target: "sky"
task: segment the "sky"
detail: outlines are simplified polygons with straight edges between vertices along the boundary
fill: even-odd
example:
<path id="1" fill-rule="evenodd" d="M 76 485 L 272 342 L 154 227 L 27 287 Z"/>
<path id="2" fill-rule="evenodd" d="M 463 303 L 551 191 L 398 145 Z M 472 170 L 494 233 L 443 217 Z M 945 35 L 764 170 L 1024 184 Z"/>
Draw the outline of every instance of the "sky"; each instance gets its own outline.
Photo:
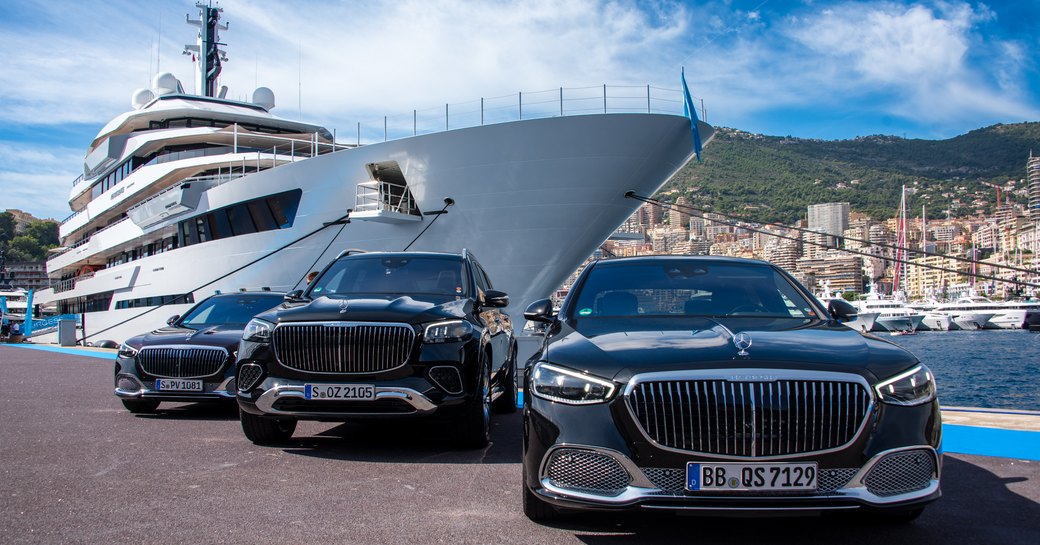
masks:
<path id="1" fill-rule="evenodd" d="M 256 86 L 270 87 L 276 96 L 274 115 L 318 123 L 336 131 L 340 141 L 354 142 L 359 122 L 369 136 L 386 114 L 398 119 L 419 112 L 443 111 L 444 105 L 479 104 L 480 97 L 555 96 L 561 87 L 573 95 L 612 86 L 678 90 L 682 66 L 692 94 L 704 103 L 708 123 L 763 134 L 828 139 L 887 134 L 909 138 L 946 139 L 989 124 L 1040 121 L 1040 2 L 772 0 L 674 1 L 577 0 L 481 1 L 442 0 L 346 1 L 225 0 L 218 3 L 230 28 L 220 34 L 228 55 L 219 83 L 229 87 L 228 98 L 249 100 Z M 63 219 L 71 213 L 66 202 L 72 182 L 81 172 L 86 146 L 110 119 L 129 110 L 131 93 L 147 86 L 156 72 L 173 72 L 189 90 L 194 86 L 192 59 L 182 54 L 184 44 L 194 43 L 197 30 L 185 24 L 185 16 L 198 17 L 194 0 L 6 0 L 0 22 L 0 187 L 0 209 L 20 209 L 41 218 Z"/>

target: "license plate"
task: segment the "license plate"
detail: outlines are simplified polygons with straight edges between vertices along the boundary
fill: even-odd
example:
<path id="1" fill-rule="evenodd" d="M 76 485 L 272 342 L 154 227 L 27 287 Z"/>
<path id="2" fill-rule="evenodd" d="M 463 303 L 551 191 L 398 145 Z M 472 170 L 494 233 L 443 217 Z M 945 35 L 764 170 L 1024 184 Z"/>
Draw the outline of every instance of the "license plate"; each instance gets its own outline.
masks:
<path id="1" fill-rule="evenodd" d="M 155 386 L 156 390 L 165 391 L 203 391 L 203 380 L 172 379 L 157 379 Z"/>
<path id="2" fill-rule="evenodd" d="M 371 400 L 375 398 L 374 385 L 342 384 L 305 384 L 305 398 L 309 400 L 313 399 L 318 400 Z"/>
<path id="3" fill-rule="evenodd" d="M 814 491 L 817 487 L 817 463 L 698 463 L 690 462 L 687 466 L 687 490 L 694 491 Z"/>

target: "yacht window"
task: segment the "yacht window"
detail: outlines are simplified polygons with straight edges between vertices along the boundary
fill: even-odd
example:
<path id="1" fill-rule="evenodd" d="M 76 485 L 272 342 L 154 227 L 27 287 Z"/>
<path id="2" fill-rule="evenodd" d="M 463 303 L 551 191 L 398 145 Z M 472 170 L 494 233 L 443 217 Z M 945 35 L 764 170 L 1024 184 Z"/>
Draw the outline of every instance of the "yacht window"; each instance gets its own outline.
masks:
<path id="1" fill-rule="evenodd" d="M 248 207 L 252 219 L 258 231 L 263 231 L 277 229 L 278 225 L 273 216 L 265 201 L 256 200 L 248 203 Z"/>
<path id="2" fill-rule="evenodd" d="M 257 230 L 250 217 L 248 209 L 245 204 L 238 204 L 228 209 L 227 212 L 234 236 L 247 234 L 256 232 Z"/>

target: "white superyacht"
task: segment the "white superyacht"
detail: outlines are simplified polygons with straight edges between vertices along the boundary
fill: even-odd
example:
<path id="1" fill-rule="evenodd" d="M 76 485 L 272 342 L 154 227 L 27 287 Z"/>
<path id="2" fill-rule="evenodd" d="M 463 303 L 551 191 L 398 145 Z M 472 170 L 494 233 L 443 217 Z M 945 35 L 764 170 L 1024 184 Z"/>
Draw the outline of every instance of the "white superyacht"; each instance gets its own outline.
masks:
<path id="1" fill-rule="evenodd" d="M 607 87 L 603 94 L 603 114 L 565 115 L 562 89 L 559 116 L 478 125 L 363 145 L 339 145 L 325 127 L 283 119 L 270 114 L 275 98 L 268 88 L 257 89 L 251 102 L 230 100 L 217 80 L 224 55 L 220 47 L 220 9 L 200 4 L 199 41 L 187 50 L 198 58 L 195 93 L 188 93 L 173 74 L 157 74 L 151 87 L 133 93 L 132 109 L 109 122 L 90 143 L 84 161 L 84 174 L 74 182 L 68 200 L 74 213 L 59 227 L 63 246 L 48 261 L 48 273 L 56 284 L 36 296 L 40 305 L 83 318 L 82 341 L 121 340 L 154 328 L 213 292 L 255 288 L 286 291 L 301 287 L 306 273 L 322 267 L 344 249 L 458 251 L 466 248 L 479 257 L 496 285 L 511 296 L 508 312 L 517 318 L 526 304 L 548 295 L 640 205 L 625 192 L 652 195 L 691 159 L 712 136 L 713 128 L 691 116 L 651 113 L 649 86 L 643 113 L 609 113 Z"/>

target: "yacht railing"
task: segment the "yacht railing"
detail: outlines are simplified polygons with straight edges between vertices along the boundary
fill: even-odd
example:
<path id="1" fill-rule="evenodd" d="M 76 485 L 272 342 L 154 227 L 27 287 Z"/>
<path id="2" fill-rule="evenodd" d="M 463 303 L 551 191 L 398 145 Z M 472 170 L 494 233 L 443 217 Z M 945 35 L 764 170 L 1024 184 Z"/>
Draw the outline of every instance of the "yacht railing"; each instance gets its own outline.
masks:
<path id="1" fill-rule="evenodd" d="M 651 85 L 639 86 L 601 86 L 570 88 L 559 88 L 541 91 L 524 91 L 508 95 L 481 98 L 473 101 L 452 104 L 358 121 L 354 137 L 356 145 L 379 142 L 455 129 L 529 119 L 607 113 L 658 113 L 682 115 L 684 100 L 681 90 L 657 87 Z M 701 109 L 701 119 L 706 120 L 703 101 L 694 97 Z"/>
<path id="2" fill-rule="evenodd" d="M 387 181 L 371 181 L 357 184 L 354 212 L 375 212 L 386 211 L 419 216 L 420 212 L 414 201 L 411 193 L 406 186 L 392 183 Z"/>

